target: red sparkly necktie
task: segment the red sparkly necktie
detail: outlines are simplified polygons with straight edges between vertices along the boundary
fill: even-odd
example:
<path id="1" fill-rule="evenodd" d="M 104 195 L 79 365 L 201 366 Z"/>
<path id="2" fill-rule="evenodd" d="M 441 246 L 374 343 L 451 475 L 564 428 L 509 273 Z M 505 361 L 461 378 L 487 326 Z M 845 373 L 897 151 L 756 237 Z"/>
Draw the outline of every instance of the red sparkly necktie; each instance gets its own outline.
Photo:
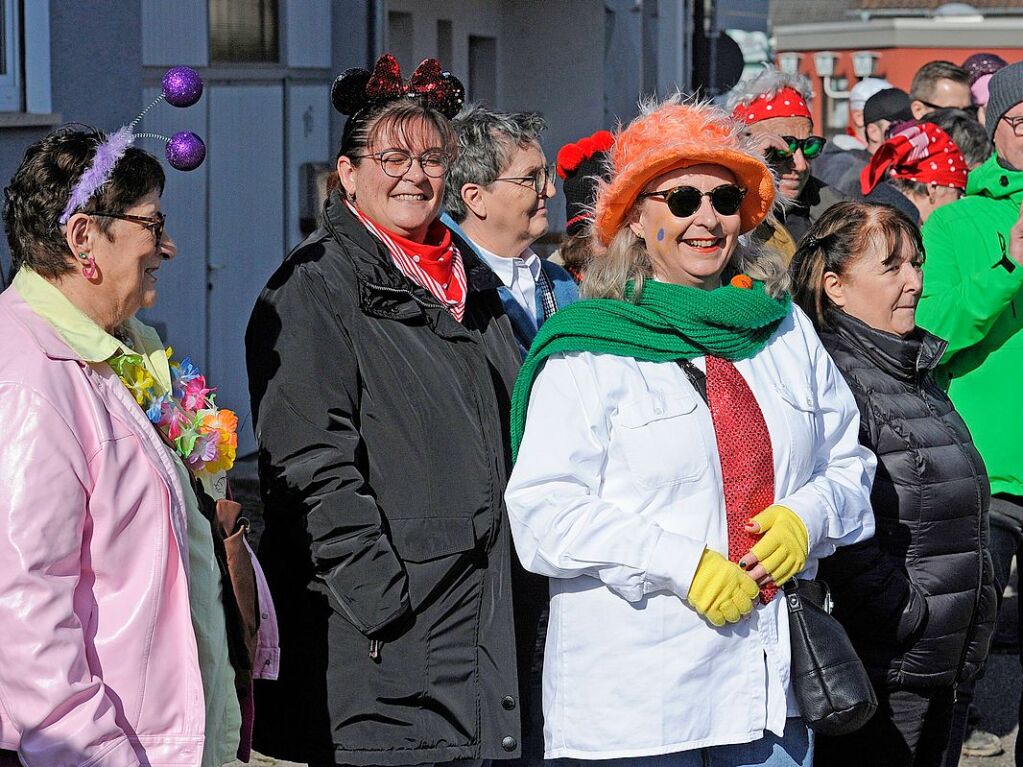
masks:
<path id="1" fill-rule="evenodd" d="M 728 557 L 735 563 L 760 539 L 744 529 L 747 522 L 774 502 L 773 452 L 770 437 L 762 411 L 748 384 L 733 364 L 721 358 L 706 356 L 707 399 L 713 422 L 721 465 L 728 535 Z M 777 586 L 762 586 L 761 597 L 766 604 L 774 596 Z"/>

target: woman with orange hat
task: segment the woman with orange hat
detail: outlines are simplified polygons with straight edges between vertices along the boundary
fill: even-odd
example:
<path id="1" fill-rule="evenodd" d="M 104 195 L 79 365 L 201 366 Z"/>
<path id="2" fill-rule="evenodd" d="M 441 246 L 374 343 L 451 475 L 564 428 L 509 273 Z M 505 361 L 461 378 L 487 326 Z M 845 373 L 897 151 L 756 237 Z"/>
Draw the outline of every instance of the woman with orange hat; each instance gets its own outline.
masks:
<path id="1" fill-rule="evenodd" d="M 587 299 L 564 309 L 542 327 L 519 376 L 512 407 L 512 431 L 517 460 L 506 495 L 516 550 L 526 568 L 551 577 L 551 612 L 544 667 L 545 757 L 645 765 L 810 765 L 813 739 L 790 700 L 790 646 L 785 604 L 775 590 L 799 572 L 812 577 L 818 559 L 873 532 L 868 500 L 875 458 L 859 445 L 856 403 L 803 313 L 792 305 L 779 257 L 750 250 L 739 238 L 762 221 L 774 202 L 774 177 L 726 114 L 713 106 L 672 101 L 644 106 L 641 115 L 619 134 L 610 152 L 611 178 L 598 187 L 593 231 L 605 250 L 591 261 L 582 288 Z"/>

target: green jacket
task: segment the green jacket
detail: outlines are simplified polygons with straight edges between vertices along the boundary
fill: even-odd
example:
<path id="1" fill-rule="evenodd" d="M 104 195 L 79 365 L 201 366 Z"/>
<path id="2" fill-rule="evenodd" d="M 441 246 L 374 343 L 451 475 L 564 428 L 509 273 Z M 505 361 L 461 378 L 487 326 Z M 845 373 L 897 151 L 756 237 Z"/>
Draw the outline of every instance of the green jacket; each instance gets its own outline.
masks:
<path id="1" fill-rule="evenodd" d="M 1019 217 L 1023 194 L 1023 172 L 1004 169 L 995 155 L 970 173 L 965 197 L 932 213 L 922 229 L 925 252 L 923 293 L 917 313 L 918 324 L 949 342 L 938 375 L 947 386 L 951 399 L 968 426 L 987 467 L 993 493 L 1003 492 L 1023 497 L 1023 455 L 1019 448 L 1023 431 L 1023 301 L 1019 292 L 1023 284 L 1023 269 L 1008 258 L 1009 231 Z"/>

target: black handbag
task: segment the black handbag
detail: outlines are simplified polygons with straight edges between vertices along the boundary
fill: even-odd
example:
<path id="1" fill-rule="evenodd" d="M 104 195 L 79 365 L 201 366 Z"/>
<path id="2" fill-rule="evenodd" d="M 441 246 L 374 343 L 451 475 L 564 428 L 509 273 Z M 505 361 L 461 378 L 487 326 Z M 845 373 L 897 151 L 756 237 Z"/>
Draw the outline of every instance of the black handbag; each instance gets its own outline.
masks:
<path id="1" fill-rule="evenodd" d="M 865 668 L 842 625 L 830 614 L 831 604 L 830 592 L 825 582 L 793 579 L 783 586 L 788 608 L 791 643 L 791 686 L 802 717 L 807 726 L 818 734 L 834 736 L 854 732 L 869 720 L 877 708 L 877 698 Z"/>

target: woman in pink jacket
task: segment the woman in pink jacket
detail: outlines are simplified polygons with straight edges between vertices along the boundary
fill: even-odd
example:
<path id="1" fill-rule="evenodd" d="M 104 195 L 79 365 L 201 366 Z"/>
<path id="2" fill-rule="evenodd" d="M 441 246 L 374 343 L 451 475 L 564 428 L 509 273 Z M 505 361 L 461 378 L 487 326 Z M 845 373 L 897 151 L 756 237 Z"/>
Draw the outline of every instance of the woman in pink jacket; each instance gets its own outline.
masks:
<path id="1" fill-rule="evenodd" d="M 13 258 L 13 282 L 0 299 L 0 607 L 0 765 L 23 763 L 28 767 L 215 766 L 247 754 L 244 720 L 252 717 L 245 692 L 252 675 L 274 674 L 273 648 L 252 649 L 257 635 L 243 636 L 237 615 L 248 608 L 225 580 L 224 534 L 245 535 L 218 527 L 214 500 L 234 459 L 236 418 L 214 404 L 210 388 L 188 358 L 178 358 L 134 313 L 155 303 L 158 271 L 177 253 L 160 208 L 165 175 L 155 157 L 132 146 L 132 133 L 61 129 L 31 146 L 7 189 L 3 216 Z M 272 614 L 264 601 L 262 609 L 264 635 L 273 630 Z"/>

